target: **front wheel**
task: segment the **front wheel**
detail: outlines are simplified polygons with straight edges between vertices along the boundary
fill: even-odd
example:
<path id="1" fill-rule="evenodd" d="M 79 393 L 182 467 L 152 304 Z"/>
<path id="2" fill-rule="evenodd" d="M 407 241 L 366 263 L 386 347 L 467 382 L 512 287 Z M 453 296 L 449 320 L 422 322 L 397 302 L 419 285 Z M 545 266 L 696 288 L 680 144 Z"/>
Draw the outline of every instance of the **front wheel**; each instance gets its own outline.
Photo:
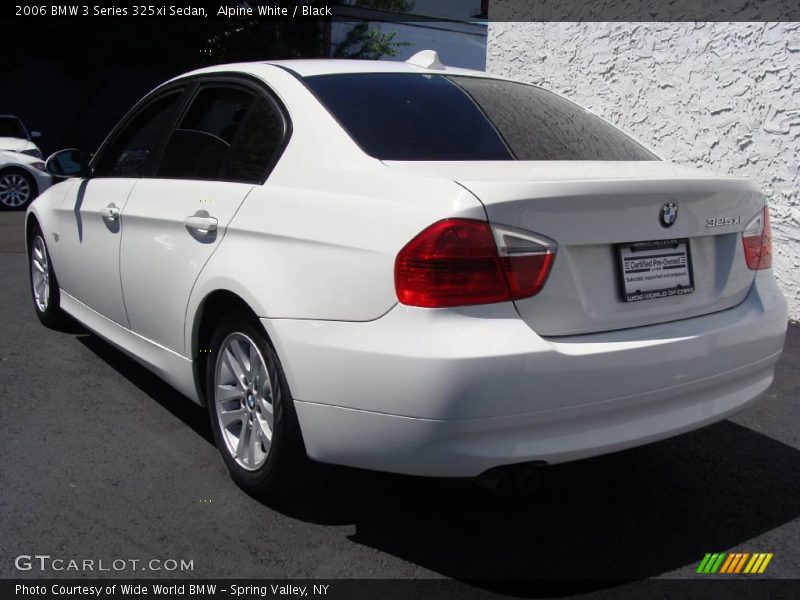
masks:
<path id="1" fill-rule="evenodd" d="M 259 326 L 245 319 L 229 317 L 221 322 L 212 338 L 206 369 L 207 403 L 216 444 L 233 480 L 246 491 L 257 496 L 278 496 L 297 492 L 309 483 L 313 467 L 306 454 L 289 389 L 277 356 Z"/>
<path id="2" fill-rule="evenodd" d="M 41 323 L 48 327 L 57 328 L 65 322 L 65 316 L 60 307 L 60 296 L 58 283 L 52 265 L 42 231 L 37 224 L 31 232 L 28 251 L 29 259 L 29 268 L 32 297 L 36 313 Z"/>

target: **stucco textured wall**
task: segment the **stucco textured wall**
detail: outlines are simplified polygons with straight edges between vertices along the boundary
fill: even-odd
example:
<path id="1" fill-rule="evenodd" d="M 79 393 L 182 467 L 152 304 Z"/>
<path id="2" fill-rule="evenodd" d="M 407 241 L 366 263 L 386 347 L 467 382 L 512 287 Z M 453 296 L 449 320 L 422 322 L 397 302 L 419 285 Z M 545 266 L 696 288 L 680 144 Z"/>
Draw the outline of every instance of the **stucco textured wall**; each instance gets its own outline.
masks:
<path id="1" fill-rule="evenodd" d="M 637 137 L 667 159 L 716 171 L 745 175 L 757 180 L 770 199 L 775 253 L 774 270 L 789 301 L 791 318 L 800 320 L 800 23 L 524 23 L 492 22 L 488 28 L 487 71 L 535 83 L 562 94 L 588 108 Z"/>

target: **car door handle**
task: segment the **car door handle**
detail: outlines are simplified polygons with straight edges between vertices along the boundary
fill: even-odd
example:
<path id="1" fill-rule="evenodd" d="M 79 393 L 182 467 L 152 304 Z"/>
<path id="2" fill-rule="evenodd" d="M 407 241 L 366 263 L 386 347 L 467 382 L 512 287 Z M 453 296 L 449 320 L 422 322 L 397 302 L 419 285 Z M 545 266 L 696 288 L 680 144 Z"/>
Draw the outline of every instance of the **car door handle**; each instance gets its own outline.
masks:
<path id="1" fill-rule="evenodd" d="M 112 220 L 116 220 L 119 218 L 120 212 L 119 208 L 114 204 L 112 203 L 107 206 L 100 209 L 100 213 L 103 219 Z"/>
<path id="2" fill-rule="evenodd" d="M 184 222 L 186 227 L 205 234 L 211 232 L 216 231 L 218 223 L 217 219 L 206 215 L 201 215 L 197 214 L 185 217 Z"/>

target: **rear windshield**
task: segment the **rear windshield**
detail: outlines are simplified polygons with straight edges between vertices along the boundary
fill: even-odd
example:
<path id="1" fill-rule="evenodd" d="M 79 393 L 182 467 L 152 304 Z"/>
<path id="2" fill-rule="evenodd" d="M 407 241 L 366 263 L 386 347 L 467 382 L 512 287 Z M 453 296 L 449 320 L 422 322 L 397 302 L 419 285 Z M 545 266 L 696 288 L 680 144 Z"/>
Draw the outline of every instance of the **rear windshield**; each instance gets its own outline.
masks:
<path id="1" fill-rule="evenodd" d="M 658 160 L 654 155 L 628 136 L 594 115 L 557 95 L 535 86 L 487 78 L 406 73 L 360 73 L 312 76 L 305 79 L 310 88 L 365 152 L 378 159 L 408 161 L 523 160 Z"/>
<path id="2" fill-rule="evenodd" d="M 19 119 L 15 117 L 0 117 L 0 137 L 10 137 L 27 139 L 27 134 L 24 127 Z"/>

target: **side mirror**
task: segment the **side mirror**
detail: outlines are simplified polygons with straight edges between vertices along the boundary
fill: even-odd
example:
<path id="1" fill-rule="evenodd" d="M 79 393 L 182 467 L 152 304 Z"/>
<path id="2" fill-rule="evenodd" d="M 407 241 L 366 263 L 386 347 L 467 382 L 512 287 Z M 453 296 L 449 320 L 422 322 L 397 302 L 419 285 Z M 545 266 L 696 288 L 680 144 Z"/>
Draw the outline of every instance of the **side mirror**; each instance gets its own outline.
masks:
<path id="1" fill-rule="evenodd" d="M 42 133 L 39 131 L 33 130 L 35 131 L 30 131 L 30 138 L 33 139 L 41 138 L 42 137 Z"/>
<path id="2" fill-rule="evenodd" d="M 77 149 L 72 148 L 59 151 L 53 154 L 46 160 L 45 165 L 46 170 L 52 175 L 56 177 L 70 177 L 85 178 L 91 176 L 90 157 L 83 152 Z"/>

